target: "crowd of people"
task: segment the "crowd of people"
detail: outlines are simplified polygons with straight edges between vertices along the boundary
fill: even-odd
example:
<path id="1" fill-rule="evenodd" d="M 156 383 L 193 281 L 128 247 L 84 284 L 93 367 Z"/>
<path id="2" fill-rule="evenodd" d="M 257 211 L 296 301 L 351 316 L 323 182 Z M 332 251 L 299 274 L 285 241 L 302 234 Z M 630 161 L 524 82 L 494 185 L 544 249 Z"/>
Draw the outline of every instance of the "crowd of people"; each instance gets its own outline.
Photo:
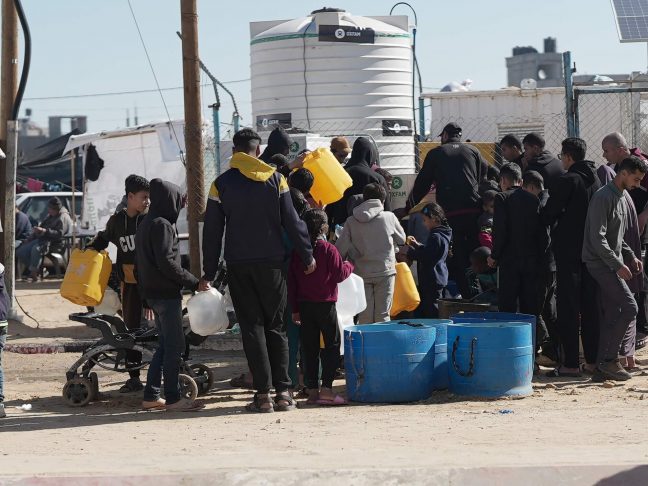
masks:
<path id="1" fill-rule="evenodd" d="M 202 239 L 203 274 L 200 280 L 181 266 L 175 223 L 187 197 L 171 182 L 132 175 L 126 179 L 124 200 L 90 247 L 100 251 L 115 243 L 124 320 L 129 329 L 139 328 L 143 319 L 153 319 L 159 331 L 159 343 L 144 384 L 134 370 L 120 392 L 143 392 L 144 410 L 198 411 L 205 405 L 182 397 L 178 375 L 185 339 L 182 327 L 182 290 L 209 291 L 223 259 L 226 264 L 228 289 L 240 328 L 249 372 L 231 382 L 256 391 L 248 411 L 262 413 L 295 410 L 297 397 L 305 398 L 308 405 L 343 406 L 347 400 L 332 389 L 340 364 L 340 336 L 336 308 L 338 284 L 354 273 L 364 280 L 367 308 L 356 317 L 357 325 L 390 321 L 398 260 L 415 266 L 421 302 L 413 317 L 438 318 L 440 298 L 461 297 L 488 303 L 503 312 L 519 312 L 536 316 L 536 353 L 556 365 L 547 375 L 553 377 L 592 375 L 594 380 L 629 380 L 639 364 L 633 353 L 645 344 L 648 303 L 643 261 L 648 240 L 645 229 L 648 218 L 648 164 L 639 149 L 630 149 L 622 135 L 614 132 L 602 140 L 602 151 L 609 164 L 598 167 L 586 158 L 588 148 L 582 138 L 565 138 L 558 157 L 552 156 L 540 134 L 530 133 L 522 139 L 508 134 L 498 143 L 503 162 L 498 168 L 487 163 L 477 148 L 462 141 L 462 127 L 450 122 L 441 132 L 441 145 L 427 154 L 405 207 L 390 212 L 389 172 L 381 168 L 375 143 L 359 136 L 351 146 L 344 136 L 331 139 L 331 151 L 353 181 L 339 201 L 324 207 L 311 193 L 314 176 L 303 164 L 306 152 L 289 161 L 291 138 L 281 127 L 272 131 L 263 154 L 261 137 L 249 128 L 235 133 L 230 168 L 211 184 Z M 38 245 L 65 230 L 66 218 L 59 200 L 50 202 L 51 225 L 45 225 L 19 248 L 21 259 L 34 270 Z M 143 357 L 132 351 L 126 360 L 136 366 Z M 7 327 L 0 321 L 0 339 Z M 581 341 L 585 360 L 579 358 Z"/>

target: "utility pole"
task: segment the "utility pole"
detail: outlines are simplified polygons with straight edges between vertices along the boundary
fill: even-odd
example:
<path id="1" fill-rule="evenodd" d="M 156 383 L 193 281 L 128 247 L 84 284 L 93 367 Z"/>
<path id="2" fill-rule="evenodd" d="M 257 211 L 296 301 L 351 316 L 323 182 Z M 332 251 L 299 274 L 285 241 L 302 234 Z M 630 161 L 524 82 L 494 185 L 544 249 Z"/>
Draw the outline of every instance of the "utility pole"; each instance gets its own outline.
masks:
<path id="1" fill-rule="evenodd" d="M 8 154 L 7 137 L 7 123 L 12 117 L 12 110 L 18 86 L 18 20 L 13 0 L 2 0 L 2 45 L 0 63 L 1 78 L 0 83 L 0 148 Z M 6 185 L 6 178 L 5 161 L 0 168 L 0 187 L 4 189 Z M 0 215 L 6 215 L 6 197 L 1 197 L 0 202 Z M 4 239 L 0 237 L 0 257 L 4 263 Z"/>
<path id="2" fill-rule="evenodd" d="M 203 218 L 205 207 L 204 173 L 202 147 L 202 127 L 201 110 L 197 10 L 197 0 L 181 0 L 181 21 L 183 72 L 185 127 L 186 163 L 186 174 L 188 198 L 189 248 L 191 271 L 198 278 L 201 274 L 199 223 Z"/>

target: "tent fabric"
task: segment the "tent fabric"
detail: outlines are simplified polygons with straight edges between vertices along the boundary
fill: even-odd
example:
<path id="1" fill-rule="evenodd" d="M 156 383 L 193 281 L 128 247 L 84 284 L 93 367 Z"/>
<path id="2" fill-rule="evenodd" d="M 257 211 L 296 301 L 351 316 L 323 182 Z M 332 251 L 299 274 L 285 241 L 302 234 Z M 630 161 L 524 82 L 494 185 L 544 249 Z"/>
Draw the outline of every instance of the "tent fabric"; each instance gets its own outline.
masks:
<path id="1" fill-rule="evenodd" d="M 103 168 L 100 172 L 96 181 L 86 180 L 84 193 L 83 212 L 83 224 L 90 228 L 103 229 L 108 219 L 114 212 L 124 194 L 124 181 L 128 175 L 135 173 L 149 179 L 157 177 L 174 183 L 183 188 L 186 188 L 185 169 L 181 161 L 177 158 L 173 160 L 164 160 L 157 130 L 135 131 L 116 137 L 102 137 L 91 139 L 97 154 L 104 162 Z M 90 139 L 86 137 L 85 142 L 89 143 Z"/>
<path id="2" fill-rule="evenodd" d="M 75 129 L 70 132 L 54 139 L 27 152 L 19 163 L 19 167 L 35 167 L 44 165 L 62 158 L 66 146 L 71 137 L 80 135 L 82 133 L 77 129 Z"/>

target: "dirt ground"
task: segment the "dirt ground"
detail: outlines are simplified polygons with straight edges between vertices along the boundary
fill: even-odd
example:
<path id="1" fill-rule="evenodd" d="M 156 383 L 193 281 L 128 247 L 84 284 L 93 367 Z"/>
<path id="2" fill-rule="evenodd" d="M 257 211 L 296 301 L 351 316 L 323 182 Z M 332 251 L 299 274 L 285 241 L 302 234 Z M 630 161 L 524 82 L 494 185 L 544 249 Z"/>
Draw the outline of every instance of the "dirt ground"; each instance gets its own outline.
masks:
<path id="1" fill-rule="evenodd" d="M 310 471 L 300 484 L 318 484 L 329 478 L 329 471 L 363 471 L 362 476 L 347 476 L 352 484 L 364 484 L 379 471 L 402 471 L 394 480 L 386 483 L 487 484 L 482 482 L 433 481 L 429 471 L 454 468 L 538 468 L 535 472 L 567 466 L 634 466 L 648 463 L 648 443 L 645 424 L 648 401 L 648 373 L 644 372 L 627 383 L 606 388 L 585 378 L 554 381 L 539 377 L 534 383 L 534 395 L 523 399 L 469 400 L 439 391 L 425 402 L 405 405 L 353 405 L 336 408 L 302 408 L 294 412 L 256 415 L 242 411 L 252 394 L 229 386 L 226 380 L 246 369 L 242 353 L 202 352 L 193 357 L 211 367 L 217 377 L 213 390 L 205 397 L 206 409 L 197 413 L 139 412 L 140 395 L 121 395 L 117 391 L 124 377 L 110 372 L 100 372 L 101 401 L 82 408 L 70 408 L 60 398 L 66 369 L 80 356 L 76 353 L 25 355 L 7 352 L 4 356 L 7 419 L 0 419 L 0 485 L 9 476 L 95 476 L 131 478 L 135 476 L 191 474 L 195 478 L 221 478 L 232 484 L 265 484 L 280 476 L 282 484 L 292 484 L 300 471 Z M 62 328 L 75 337 L 84 330 L 65 322 L 54 325 L 57 298 L 36 293 L 35 318 L 51 316 L 47 328 Z M 29 322 L 18 330 L 39 334 Z M 23 404 L 33 405 L 29 412 L 18 408 Z M 578 469 L 581 478 L 589 468 Z M 526 479 L 543 477 L 536 472 Z M 344 391 L 342 380 L 336 384 Z"/>

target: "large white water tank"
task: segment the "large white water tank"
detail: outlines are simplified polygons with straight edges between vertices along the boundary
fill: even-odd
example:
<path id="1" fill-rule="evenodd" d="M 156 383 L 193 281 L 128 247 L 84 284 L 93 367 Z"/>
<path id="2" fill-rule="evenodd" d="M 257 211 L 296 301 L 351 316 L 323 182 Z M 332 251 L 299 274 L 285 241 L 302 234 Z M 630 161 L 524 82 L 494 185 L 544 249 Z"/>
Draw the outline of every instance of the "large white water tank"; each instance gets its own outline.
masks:
<path id="1" fill-rule="evenodd" d="M 252 109 L 257 128 L 261 133 L 270 130 L 278 123 L 286 127 L 327 136 L 370 136 L 376 141 L 381 157 L 381 166 L 396 174 L 412 174 L 414 170 L 414 122 L 412 118 L 412 58 L 407 16 L 367 17 L 356 16 L 339 9 L 321 9 L 304 18 L 288 20 L 251 23 L 251 75 Z"/>

